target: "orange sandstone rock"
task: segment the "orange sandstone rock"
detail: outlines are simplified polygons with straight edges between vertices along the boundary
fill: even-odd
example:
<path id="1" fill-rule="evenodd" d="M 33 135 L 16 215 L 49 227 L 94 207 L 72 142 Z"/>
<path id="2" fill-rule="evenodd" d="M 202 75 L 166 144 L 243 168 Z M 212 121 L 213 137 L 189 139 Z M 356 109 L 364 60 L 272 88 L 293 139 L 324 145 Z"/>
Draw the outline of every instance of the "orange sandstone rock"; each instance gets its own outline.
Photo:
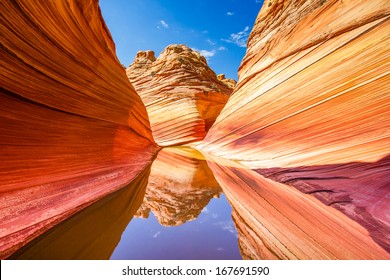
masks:
<path id="1" fill-rule="evenodd" d="M 332 164 L 346 163 L 354 161 L 375 162 L 388 155 L 390 148 L 390 75 L 389 29 L 390 2 L 385 0 L 363 1 L 300 1 L 266 1 L 260 12 L 248 41 L 248 48 L 239 70 L 239 81 L 231 97 L 207 135 L 201 148 L 209 153 L 244 162 L 252 167 L 287 167 L 307 165 Z"/>
<path id="2" fill-rule="evenodd" d="M 0 257 L 4 258 L 36 236 L 93 202 L 126 185 L 138 175 L 151 161 L 158 148 L 153 140 L 145 107 L 128 80 L 124 71 L 115 55 L 115 47 L 101 15 L 97 0 L 83 1 L 64 0 L 60 1 L 2 1 L 0 23 L 1 40 L 0 59 L 0 105 L 0 163 Z"/>
<path id="3" fill-rule="evenodd" d="M 265 2 L 258 16 L 249 38 L 247 51 L 239 70 L 239 80 L 232 95 L 202 143 L 197 147 L 208 153 L 240 162 L 259 173 L 272 179 L 295 187 L 301 191 L 316 197 L 326 204 L 336 208 L 365 227 L 376 242 L 390 253 L 390 187 L 389 183 L 390 173 L 390 50 L 390 2 L 385 0 L 360 1 L 303 1 L 279 0 Z"/>
<path id="4" fill-rule="evenodd" d="M 149 116 L 154 137 L 157 143 L 162 146 L 177 145 L 202 140 L 224 106 L 232 90 L 231 87 L 220 81 L 207 64 L 206 59 L 197 52 L 183 45 L 169 45 L 156 60 L 153 51 L 138 52 L 133 63 L 126 70 L 127 76 L 141 97 L 147 109 Z"/>

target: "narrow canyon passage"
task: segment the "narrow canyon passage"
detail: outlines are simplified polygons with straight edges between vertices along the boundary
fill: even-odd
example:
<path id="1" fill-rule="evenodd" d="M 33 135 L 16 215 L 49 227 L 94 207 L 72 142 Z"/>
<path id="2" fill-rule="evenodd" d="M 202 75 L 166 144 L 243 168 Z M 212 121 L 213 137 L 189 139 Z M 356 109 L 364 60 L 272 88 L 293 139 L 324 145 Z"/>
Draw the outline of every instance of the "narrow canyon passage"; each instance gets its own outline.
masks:
<path id="1" fill-rule="evenodd" d="M 97 0 L 74 0 L 40 1 L 0 1 L 0 259 L 25 259 L 386 259 L 390 258 L 390 1 L 386 0 L 277 0 L 265 0 L 253 25 L 246 24 L 218 39 L 218 43 L 203 37 L 216 53 L 171 40 L 157 58 L 152 50 L 139 51 L 127 69 L 118 58 L 116 47 Z M 230 52 L 237 37 L 245 53 L 238 68 L 238 83 L 212 71 L 210 56 Z M 201 36 L 212 36 L 208 31 L 198 26 Z M 160 19 L 158 27 L 167 29 L 168 23 Z M 130 38 L 133 43 L 143 38 Z"/>

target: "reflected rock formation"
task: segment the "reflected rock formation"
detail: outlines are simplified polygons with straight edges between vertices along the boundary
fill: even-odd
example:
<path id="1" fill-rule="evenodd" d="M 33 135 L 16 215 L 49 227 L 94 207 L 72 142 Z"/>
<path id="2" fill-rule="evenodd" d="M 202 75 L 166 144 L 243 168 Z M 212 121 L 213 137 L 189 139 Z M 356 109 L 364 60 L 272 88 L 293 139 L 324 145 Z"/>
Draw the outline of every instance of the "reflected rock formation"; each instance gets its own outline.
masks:
<path id="1" fill-rule="evenodd" d="M 390 33 L 390 2 L 385 0 L 360 1 L 301 1 L 281 0 L 277 1 L 266 1 L 258 16 L 248 40 L 248 48 L 239 70 L 239 81 L 226 105 L 203 141 L 197 147 L 207 153 L 239 162 L 253 170 L 250 177 L 259 178 L 263 175 L 273 180 L 290 185 L 305 193 L 310 194 L 326 204 L 338 209 L 364 227 L 378 244 L 390 253 L 390 163 L 389 159 L 390 143 Z M 354 255 L 338 255 L 337 251 L 329 255 L 276 254 L 277 258 L 368 257 L 376 257 L 355 251 Z M 247 187 L 259 185 L 265 179 L 251 179 Z M 235 186 L 225 178 L 225 185 Z"/>
<path id="2" fill-rule="evenodd" d="M 9 259 L 56 259 L 58 260 L 81 259 L 95 260 L 100 259 L 104 260 L 109 258 L 119 242 L 122 234 L 128 224 L 143 201 L 150 171 L 150 167 L 144 170 L 140 175 L 127 186 L 107 196 L 79 212 L 38 237 L 12 255 Z"/>
<path id="3" fill-rule="evenodd" d="M 115 46 L 102 18 L 97 0 L 77 1 L 72 0 L 52 1 L 1 1 L 0 29 L 1 33 L 0 64 L 0 105 L 0 163 L 1 186 L 0 191 L 0 257 L 4 258 L 49 228 L 108 194 L 126 185 L 138 175 L 151 161 L 158 148 L 154 143 L 145 107 L 128 80 L 115 54 Z"/>
<path id="4" fill-rule="evenodd" d="M 153 162 L 148 186 L 146 192 L 144 201 L 136 216 L 146 218 L 151 210 L 161 225 L 166 226 L 177 226 L 189 221 L 196 219 L 203 209 L 213 197 L 219 197 L 221 190 L 206 162 L 203 157 L 198 151 L 188 148 L 172 148 L 174 147 L 160 150 L 155 161 Z"/>
<path id="5" fill-rule="evenodd" d="M 141 97 L 147 109 L 149 116 L 154 137 L 159 146 L 170 146 L 202 140 L 220 112 L 226 103 L 232 90 L 232 80 L 226 78 L 221 81 L 209 67 L 205 58 L 197 52 L 183 45 L 170 45 L 164 49 L 160 56 L 156 59 L 153 51 L 142 51 L 138 52 L 133 63 L 126 70 L 127 76 Z"/>

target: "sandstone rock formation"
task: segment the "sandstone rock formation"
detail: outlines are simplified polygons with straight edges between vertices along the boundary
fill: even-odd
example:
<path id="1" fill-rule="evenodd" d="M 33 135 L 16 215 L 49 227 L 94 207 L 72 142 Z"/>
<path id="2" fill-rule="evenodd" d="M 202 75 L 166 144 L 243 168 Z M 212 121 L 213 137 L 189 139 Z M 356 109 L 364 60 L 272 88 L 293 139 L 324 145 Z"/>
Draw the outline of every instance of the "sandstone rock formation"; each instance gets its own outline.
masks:
<path id="1" fill-rule="evenodd" d="M 232 79 L 228 78 L 226 78 L 224 74 L 220 74 L 218 75 L 217 76 L 218 80 L 225 84 L 227 86 L 232 89 L 234 89 L 236 85 L 236 81 Z"/>
<path id="2" fill-rule="evenodd" d="M 1 34 L 0 63 L 1 106 L 0 113 L 0 174 L 1 178 L 0 197 L 0 257 L 4 258 L 33 238 L 59 222 L 104 196 L 126 185 L 138 175 L 151 161 L 158 148 L 153 141 L 145 107 L 128 80 L 124 71 L 116 57 L 114 44 L 102 18 L 97 0 L 81 1 L 1 1 L 0 30 Z"/>
<path id="3" fill-rule="evenodd" d="M 177 226 L 189 221 L 196 219 L 203 209 L 213 197 L 219 197 L 221 190 L 206 162 L 201 154 L 194 149 L 186 148 L 165 148 L 160 150 L 156 159 L 153 163 L 148 185 L 146 190 L 145 199 L 136 216 L 146 218 L 151 210 L 161 225 L 168 226 Z"/>
<path id="4" fill-rule="evenodd" d="M 157 143 L 162 146 L 175 145 L 202 140 L 224 106 L 232 90 L 231 86 L 225 84 L 232 84 L 230 80 L 220 82 L 216 75 L 208 66 L 205 58 L 198 53 L 183 45 L 169 45 L 156 60 L 153 51 L 138 52 L 133 63 L 126 70 L 127 76 L 141 97 L 146 106 L 149 116 L 154 137 Z"/>
<path id="5" fill-rule="evenodd" d="M 390 40 L 390 2 L 385 0 L 363 1 L 303 1 L 280 0 L 265 1 L 249 38 L 247 51 L 239 70 L 239 80 L 234 92 L 204 140 L 198 147 L 208 153 L 240 162 L 271 179 L 291 185 L 342 211 L 367 229 L 374 240 L 390 253 L 390 189 L 389 185 L 390 171 L 389 153 L 390 149 L 390 54 L 389 50 Z"/>
<path id="6" fill-rule="evenodd" d="M 366 228 L 334 208 L 324 204 L 309 194 L 305 194 L 289 186 L 266 178 L 251 169 L 234 162 L 205 155 L 211 170 L 233 208 L 232 214 L 239 236 L 239 244 L 241 253 L 244 259 L 390 259 L 390 254 L 373 239 L 372 235 Z"/>
<path id="7" fill-rule="evenodd" d="M 247 52 L 240 67 L 238 84 L 212 71 L 200 54 L 182 45 L 169 45 L 156 60 L 153 51 L 139 52 L 133 64 L 125 71 L 115 56 L 115 46 L 101 16 L 97 0 L 27 1 L 28 0 L 1 1 L 0 37 L 0 148 L 0 258 L 107 258 L 117 243 L 122 230 L 133 215 L 144 193 L 149 165 L 159 148 L 154 142 L 152 133 L 160 146 L 176 145 L 202 140 L 207 135 L 199 146 L 207 160 L 193 150 L 172 148 L 162 150 L 153 165 L 145 199 L 136 216 L 145 217 L 151 210 L 162 225 L 174 226 L 196 218 L 211 198 L 220 194 L 220 185 L 233 207 L 233 216 L 239 235 L 239 246 L 245 259 L 390 259 L 390 51 L 390 2 L 386 0 L 322 0 L 266 0 L 249 38 Z M 62 246 L 75 237 L 81 252 Z M 110 240 L 98 251 L 101 235 Z M 141 185 L 123 190 L 133 180 Z M 94 225 L 94 232 L 84 235 Z M 64 254 L 55 255 L 58 247 Z M 142 97 L 137 95 L 129 79 Z"/>
<path id="8" fill-rule="evenodd" d="M 202 146 L 205 151 L 231 159 L 245 161 L 253 167 L 286 167 L 308 165 L 347 163 L 353 161 L 375 162 L 386 156 L 390 150 L 390 125 L 389 64 L 390 54 L 388 50 L 390 36 L 388 36 L 390 5 L 389 1 L 384 0 L 364 1 L 267 1 L 260 12 L 249 38 L 247 51 L 239 70 L 239 80 L 234 93 L 210 130 Z"/>

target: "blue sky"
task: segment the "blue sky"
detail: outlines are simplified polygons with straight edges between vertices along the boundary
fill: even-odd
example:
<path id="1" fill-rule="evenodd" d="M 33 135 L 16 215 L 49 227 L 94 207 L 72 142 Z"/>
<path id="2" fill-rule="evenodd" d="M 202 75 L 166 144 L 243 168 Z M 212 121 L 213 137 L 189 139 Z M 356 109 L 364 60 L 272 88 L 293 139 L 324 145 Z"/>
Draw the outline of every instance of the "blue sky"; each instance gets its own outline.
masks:
<path id="1" fill-rule="evenodd" d="M 251 30 L 257 15 L 262 5 L 262 0 L 148 0 L 100 0 L 100 6 L 105 20 L 115 42 L 118 58 L 126 67 L 131 64 L 138 50 L 154 50 L 157 57 L 165 47 L 171 44 L 184 44 L 199 51 L 206 57 L 211 68 L 218 74 L 223 73 L 230 78 L 237 79 L 237 70 L 245 53 L 246 40 Z"/>

